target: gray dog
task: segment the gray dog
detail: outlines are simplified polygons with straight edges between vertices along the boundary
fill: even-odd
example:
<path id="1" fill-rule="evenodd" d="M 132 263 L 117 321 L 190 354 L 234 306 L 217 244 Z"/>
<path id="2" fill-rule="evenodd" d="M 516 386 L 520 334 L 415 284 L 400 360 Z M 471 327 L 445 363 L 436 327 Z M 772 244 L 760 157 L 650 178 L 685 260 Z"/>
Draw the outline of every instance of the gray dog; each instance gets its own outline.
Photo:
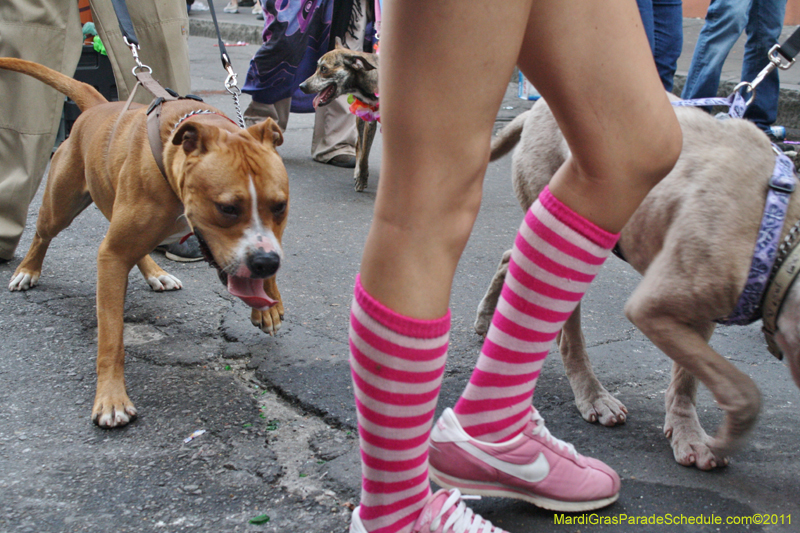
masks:
<path id="1" fill-rule="evenodd" d="M 676 462 L 706 470 L 727 464 L 727 456 L 743 443 L 760 410 L 760 394 L 754 382 L 708 345 L 717 319 L 730 315 L 746 283 L 768 189 L 768 180 L 775 166 L 775 155 L 766 136 L 748 121 L 735 119 L 721 121 L 696 108 L 675 108 L 683 133 L 683 151 L 673 171 L 649 193 L 623 230 L 618 245 L 625 259 L 644 277 L 625 306 L 626 316 L 659 348 L 673 360 L 672 380 L 666 392 L 665 435 L 670 439 Z M 492 146 L 492 161 L 504 155 L 520 142 L 513 156 L 513 185 L 520 204 L 526 211 L 570 153 L 566 143 L 545 101 L 538 101 L 531 110 L 519 116 L 499 133 Z M 578 408 L 585 420 L 611 426 L 625 421 L 627 409 L 600 384 L 592 370 L 581 330 L 579 306 L 564 326 L 559 339 L 560 350 Z M 795 382 L 800 386 L 800 286 L 794 283 L 788 291 L 778 314 L 775 340 L 786 358 Z M 701 426 L 695 409 L 697 378 L 707 386 L 726 415 L 715 438 L 708 436 Z M 498 299 L 511 251 L 506 252 L 479 309 L 475 330 L 485 335 Z M 800 218 L 800 191 L 791 197 L 781 239 Z"/>

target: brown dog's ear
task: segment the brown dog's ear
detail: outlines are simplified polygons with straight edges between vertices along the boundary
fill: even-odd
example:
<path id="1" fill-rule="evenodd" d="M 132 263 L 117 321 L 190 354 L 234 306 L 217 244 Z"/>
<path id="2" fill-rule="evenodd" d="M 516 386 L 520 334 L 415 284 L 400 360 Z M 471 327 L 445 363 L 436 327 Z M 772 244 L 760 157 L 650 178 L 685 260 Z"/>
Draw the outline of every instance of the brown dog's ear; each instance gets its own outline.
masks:
<path id="1" fill-rule="evenodd" d="M 251 134 L 254 138 L 264 143 L 269 142 L 275 147 L 280 146 L 283 142 L 283 135 L 280 126 L 271 118 L 267 118 L 262 122 L 254 125 L 247 128 L 247 132 Z"/>
<path id="2" fill-rule="evenodd" d="M 377 62 L 374 63 L 366 57 L 358 55 L 349 55 L 344 57 L 343 56 L 343 61 L 346 66 L 355 70 L 360 70 L 367 71 L 374 70 L 378 68 Z"/>
<path id="3" fill-rule="evenodd" d="M 211 127 L 194 122 L 186 122 L 180 126 L 173 136 L 171 141 L 175 145 L 182 145 L 183 150 L 187 155 L 197 152 L 201 154 L 206 152 L 208 144 L 216 132 L 216 128 Z"/>
<path id="4" fill-rule="evenodd" d="M 336 36 L 338 37 L 335 37 L 335 44 L 334 49 L 347 49 L 346 47 L 343 43 L 340 37 Z"/>

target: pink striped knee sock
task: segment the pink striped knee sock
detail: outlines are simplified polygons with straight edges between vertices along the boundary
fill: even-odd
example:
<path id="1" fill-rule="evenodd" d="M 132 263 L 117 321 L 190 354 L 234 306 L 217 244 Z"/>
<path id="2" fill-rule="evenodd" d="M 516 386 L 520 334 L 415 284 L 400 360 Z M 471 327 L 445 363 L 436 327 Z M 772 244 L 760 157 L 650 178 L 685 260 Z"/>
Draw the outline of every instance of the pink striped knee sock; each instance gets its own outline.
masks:
<path id="1" fill-rule="evenodd" d="M 450 325 L 450 313 L 438 320 L 418 320 L 402 316 L 384 306 L 366 292 L 357 277 L 351 313 L 350 333 L 351 371 L 355 392 L 362 462 L 362 492 L 359 516 L 368 530 L 373 533 L 394 533 L 411 527 L 430 495 L 428 476 L 428 441 L 445 365 Z"/>
<path id="2" fill-rule="evenodd" d="M 571 210 L 552 195 L 547 186 L 528 212 L 518 232 L 501 295 L 475 369 L 466 388 L 453 410 L 466 432 L 475 438 L 489 442 L 500 442 L 514 437 L 523 430 L 528 420 L 536 381 L 553 340 L 586 291 L 619 237 L 598 227 Z"/>

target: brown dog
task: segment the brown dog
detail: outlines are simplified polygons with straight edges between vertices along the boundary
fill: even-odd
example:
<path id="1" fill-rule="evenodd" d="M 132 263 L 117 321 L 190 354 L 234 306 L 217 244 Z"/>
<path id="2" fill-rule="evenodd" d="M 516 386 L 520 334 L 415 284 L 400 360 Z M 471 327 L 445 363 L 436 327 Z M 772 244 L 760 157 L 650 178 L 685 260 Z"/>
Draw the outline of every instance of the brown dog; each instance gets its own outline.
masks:
<path id="1" fill-rule="evenodd" d="M 327 105 L 340 96 L 350 94 L 368 105 L 377 106 L 379 102 L 378 95 L 378 55 L 349 50 L 343 46 L 341 40 L 337 36 L 335 48 L 322 56 L 318 61 L 316 72 L 298 87 L 307 94 L 318 93 L 313 102 L 314 108 Z M 377 122 L 357 119 L 358 138 L 356 148 L 356 165 L 354 173 L 355 191 L 360 192 L 366 188 L 369 174 L 368 161 L 370 151 L 377 127 Z"/>
<path id="2" fill-rule="evenodd" d="M 667 390 L 665 430 L 678 463 L 709 469 L 727 464 L 727 455 L 739 446 L 753 425 L 760 409 L 760 394 L 752 380 L 708 345 L 716 322 L 732 312 L 747 278 L 775 160 L 768 138 L 747 120 L 718 120 L 695 108 L 675 108 L 683 133 L 683 151 L 673 171 L 650 192 L 621 233 L 619 247 L 626 260 L 644 277 L 625 307 L 626 315 L 652 342 L 673 360 L 672 381 Z M 526 211 L 570 153 L 566 143 L 545 101 L 539 102 L 501 131 L 492 146 L 492 160 L 499 158 L 519 142 L 513 158 L 513 184 L 521 205 Z M 611 426 L 625 421 L 627 409 L 602 386 L 591 369 L 581 328 L 579 306 L 562 329 L 559 347 L 578 408 L 585 420 Z M 774 338 L 785 356 L 795 382 L 800 386 L 800 284 L 795 283 L 789 290 L 777 319 L 778 330 Z M 696 410 L 697 378 L 707 386 L 726 415 L 714 439 L 708 436 L 699 423 Z M 486 334 L 509 262 L 507 252 L 477 312 L 476 331 Z M 800 219 L 800 199 L 797 192 L 792 194 L 781 237 Z"/>
<path id="3" fill-rule="evenodd" d="M 0 58 L 0 67 L 33 76 L 73 99 L 82 111 L 69 136 L 54 154 L 34 237 L 28 253 L 13 275 L 9 289 L 26 290 L 37 284 L 49 242 L 93 201 L 111 223 L 98 252 L 97 303 L 98 331 L 97 390 L 91 418 L 101 427 L 123 426 L 136 416 L 136 409 L 127 394 L 124 378 L 123 311 L 129 271 L 135 264 L 154 291 L 181 289 L 180 281 L 163 270 L 147 255 L 162 241 L 195 232 L 208 261 L 217 268 L 220 279 L 233 294 L 252 307 L 252 323 L 271 334 L 279 329 L 284 309 L 275 279 L 282 257 L 281 239 L 287 220 L 289 198 L 288 175 L 275 148 L 283 142 L 280 130 L 271 118 L 244 131 L 212 106 L 187 98 L 163 104 L 160 125 L 165 175 L 157 167 L 146 133 L 146 108 L 137 105 L 124 112 L 124 102 L 108 102 L 92 87 L 37 64 L 18 59 Z"/>

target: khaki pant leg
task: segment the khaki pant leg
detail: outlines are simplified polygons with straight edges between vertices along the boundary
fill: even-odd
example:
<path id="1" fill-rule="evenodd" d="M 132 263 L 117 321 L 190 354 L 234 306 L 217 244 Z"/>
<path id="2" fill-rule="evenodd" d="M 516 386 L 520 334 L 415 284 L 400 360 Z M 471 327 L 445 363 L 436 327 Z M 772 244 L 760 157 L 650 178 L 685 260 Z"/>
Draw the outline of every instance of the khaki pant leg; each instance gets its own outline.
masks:
<path id="1" fill-rule="evenodd" d="M 32 77 L 0 69 L 0 178 L 0 259 L 11 259 L 25 227 L 29 205 L 39 186 L 48 163 L 61 117 L 65 96 Z M 21 58 L 39 63 L 72 76 L 78 63 L 82 47 L 82 37 L 77 2 L 61 0 L 1 0 L 0 5 L 0 56 Z"/>
<path id="2" fill-rule="evenodd" d="M 246 109 L 243 115 L 247 127 L 263 121 L 267 118 L 271 118 L 278 124 L 282 131 L 286 130 L 288 123 L 292 98 L 290 97 L 279 101 L 274 104 L 265 104 L 257 102 L 253 100 Z"/>
<path id="3" fill-rule="evenodd" d="M 138 0 L 126 2 L 140 47 L 138 52 L 141 62 L 152 68 L 152 75 L 162 86 L 170 88 L 183 95 L 191 92 L 188 45 L 189 27 L 187 8 L 184 0 Z M 90 0 L 93 18 L 99 35 L 105 46 L 114 71 L 120 100 L 127 99 L 136 82 L 132 69 L 136 65 L 129 47 L 124 43 L 113 6 L 109 0 Z M 153 98 L 148 91 L 139 89 L 133 101 L 148 105 Z"/>
<path id="4" fill-rule="evenodd" d="M 326 162 L 338 155 L 342 154 L 355 155 L 355 147 L 357 140 L 357 132 L 355 115 L 350 114 L 346 96 L 342 96 L 326 106 L 317 108 L 315 116 L 315 125 L 312 140 L 311 153 L 314 160 L 322 162 Z M 361 4 L 360 16 L 355 22 L 356 30 L 353 35 L 347 33 L 344 40 L 347 47 L 356 50 L 362 50 L 366 26 L 366 0 L 359 0 Z"/>

